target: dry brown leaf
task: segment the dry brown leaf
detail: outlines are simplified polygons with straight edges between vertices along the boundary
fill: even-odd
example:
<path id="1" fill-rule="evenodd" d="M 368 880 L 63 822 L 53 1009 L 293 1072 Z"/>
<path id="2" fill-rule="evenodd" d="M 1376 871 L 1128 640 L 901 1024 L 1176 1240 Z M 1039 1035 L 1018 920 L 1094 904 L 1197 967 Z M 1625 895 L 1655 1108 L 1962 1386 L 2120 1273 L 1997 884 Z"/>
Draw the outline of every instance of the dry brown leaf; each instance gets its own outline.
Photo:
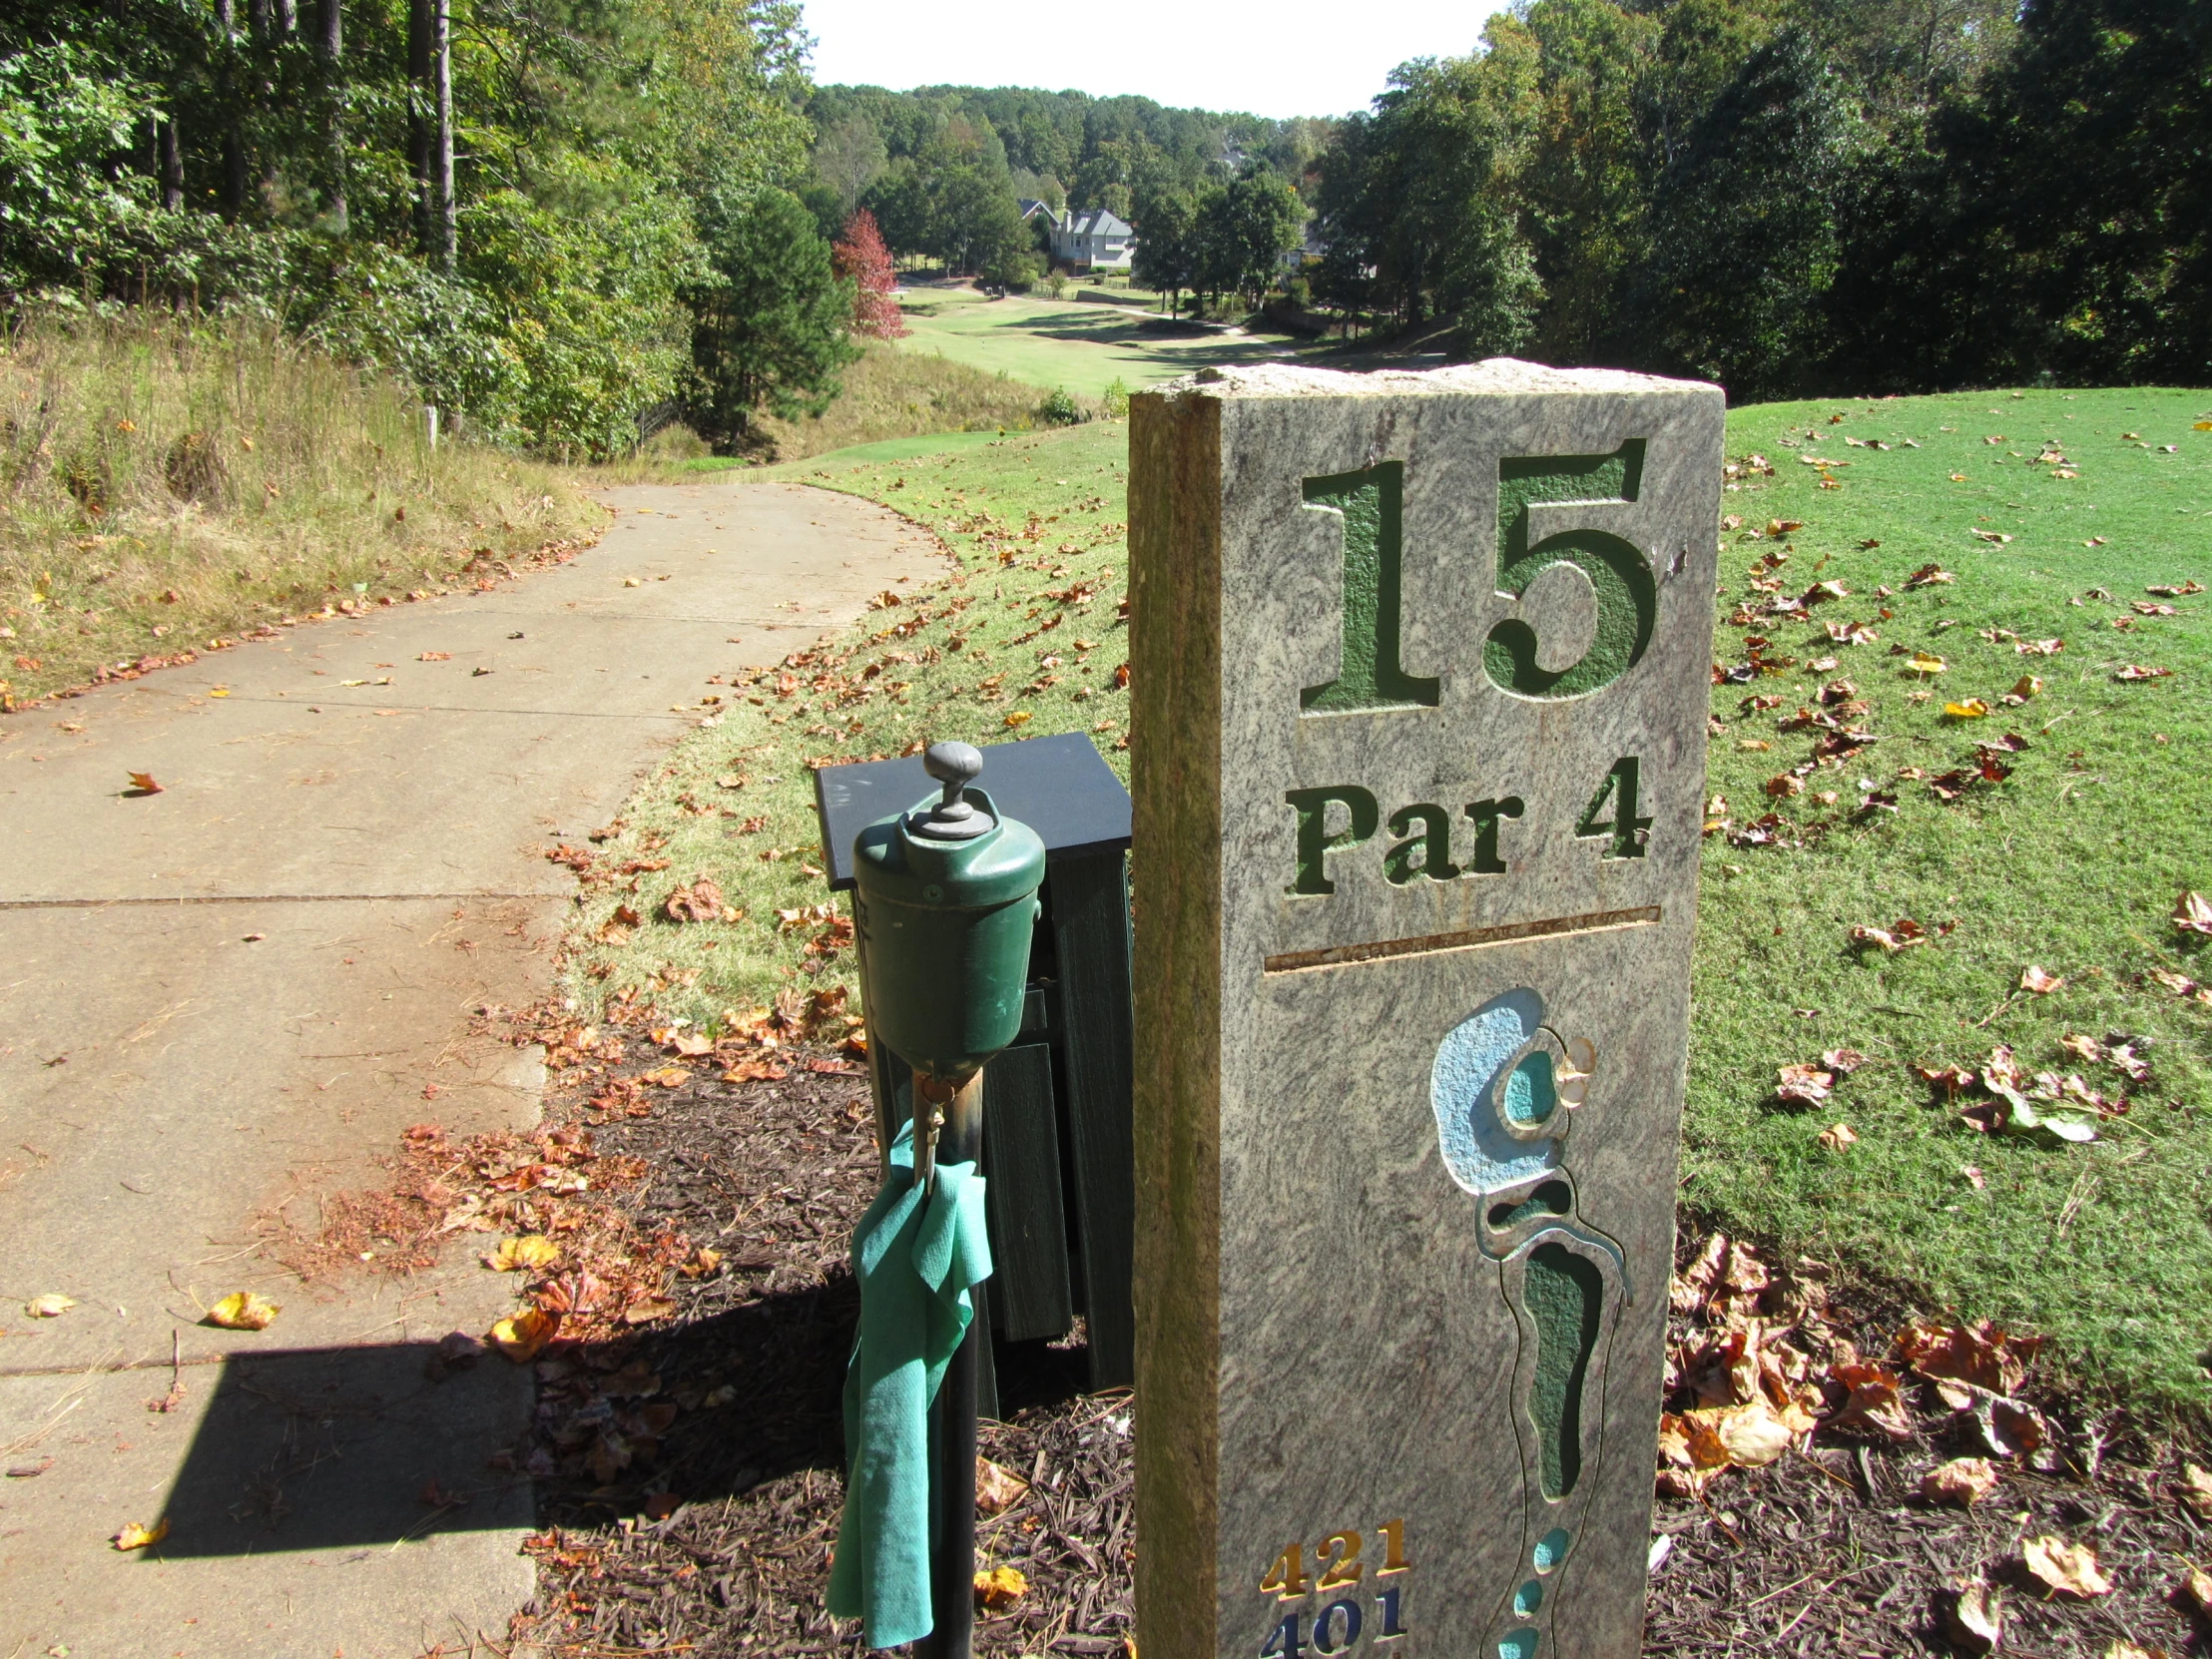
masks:
<path id="1" fill-rule="evenodd" d="M 253 1331 L 264 1330 L 275 1321 L 281 1308 L 256 1292 L 239 1291 L 223 1299 L 208 1310 L 204 1323 L 226 1329 Z"/>
<path id="2" fill-rule="evenodd" d="M 2212 1574 L 2192 1565 L 2185 1575 L 2182 1586 L 2201 1614 L 2212 1619 Z"/>
<path id="3" fill-rule="evenodd" d="M 1970 1327 L 1916 1323 L 1902 1330 L 1896 1339 L 1898 1350 L 1916 1371 L 1936 1382 L 1955 1381 L 2006 1396 L 2015 1394 L 2025 1378 L 2028 1365 L 2041 1345 L 2041 1339 L 2013 1337 L 1989 1320 Z M 1950 1402 L 1959 1409 L 1969 1403 L 1969 1397 L 1957 1397 Z"/>
<path id="4" fill-rule="evenodd" d="M 536 1359 L 558 1332 L 563 1317 L 557 1312 L 532 1308 L 496 1321 L 488 1335 L 491 1343 L 509 1360 L 517 1364 L 526 1364 Z"/>
<path id="5" fill-rule="evenodd" d="M 2052 1592 L 2088 1599 L 2107 1594 L 2113 1587 L 2100 1568 L 2092 1546 L 2071 1543 L 2055 1535 L 2046 1534 L 2027 1540 L 2021 1547 L 2022 1563 L 2030 1575 Z"/>
<path id="6" fill-rule="evenodd" d="M 984 1515 L 995 1515 L 1019 1503 L 1029 1489 L 1028 1482 L 987 1458 L 979 1455 L 976 1459 L 976 1503 Z"/>
<path id="7" fill-rule="evenodd" d="M 1912 1438 L 1915 1428 L 1902 1396 L 1902 1381 L 1896 1373 L 1883 1366 L 1858 1362 L 1846 1362 L 1830 1366 L 1828 1378 L 1850 1390 L 1845 1405 L 1829 1420 L 1833 1426 L 1871 1429 L 1899 1442 Z"/>
<path id="8" fill-rule="evenodd" d="M 680 1066 L 670 1065 L 637 1074 L 640 1081 L 662 1088 L 673 1089 L 681 1087 L 691 1079 L 691 1072 Z"/>
<path id="9" fill-rule="evenodd" d="M 1953 1642 L 1965 1652 L 1982 1655 L 1993 1651 L 2001 1640 L 2002 1628 L 2001 1592 L 1976 1577 L 1960 1583 L 1944 1605 L 1945 1623 Z"/>
<path id="10" fill-rule="evenodd" d="M 2030 964 L 2022 970 L 2019 982 L 2020 988 L 2035 994 L 2048 994 L 2062 987 L 2066 982 L 2063 977 L 2051 974 L 2038 965 Z"/>
<path id="11" fill-rule="evenodd" d="M 2208 901 L 2201 893 L 2190 890 L 2180 893 L 2172 917 L 2175 926 L 2178 930 L 2212 935 L 2212 901 Z"/>
<path id="12" fill-rule="evenodd" d="M 149 773 L 131 772 L 128 776 L 130 783 L 130 792 L 142 796 L 164 793 L 162 786 Z"/>
<path id="13" fill-rule="evenodd" d="M 1830 1097 L 1835 1080 L 1834 1074 L 1811 1064 L 1794 1063 L 1779 1068 L 1776 1099 L 1803 1104 L 1820 1104 Z"/>
<path id="14" fill-rule="evenodd" d="M 158 1520 L 150 1527 L 136 1522 L 127 1524 L 112 1536 L 113 1547 L 119 1551 L 133 1551 L 159 1543 L 170 1533 L 170 1521 L 165 1517 Z"/>
<path id="15" fill-rule="evenodd" d="M 622 1316 L 625 1323 L 633 1325 L 641 1325 L 657 1320 L 675 1317 L 679 1306 L 670 1298 L 659 1296 L 647 1296 L 631 1303 L 625 1308 Z"/>
<path id="16" fill-rule="evenodd" d="M 1712 1463 L 1711 1445 L 1718 1445 L 1723 1461 L 1741 1467 L 1761 1467 L 1776 1461 L 1789 1450 L 1796 1437 L 1763 1398 L 1745 1404 L 1697 1409 L 1683 1415 L 1692 1438 L 1693 1460 L 1702 1465 Z M 1703 1446 L 1698 1443 L 1709 1435 L 1711 1443 Z"/>
<path id="17" fill-rule="evenodd" d="M 2201 1520 L 2212 1522 L 2212 1472 L 2192 1462 L 2185 1464 L 2180 1493 L 2184 1504 Z"/>
<path id="18" fill-rule="evenodd" d="M 1821 1132 L 1818 1138 L 1820 1146 L 1833 1153 L 1842 1153 L 1859 1141 L 1859 1136 L 1848 1123 L 1839 1122 Z"/>
<path id="19" fill-rule="evenodd" d="M 1930 1501 L 1967 1507 L 1985 1497 L 1998 1483 L 1998 1474 L 1995 1466 L 1985 1458 L 1959 1457 L 1950 1460 L 1928 1472 L 1921 1482 L 1921 1495 Z"/>

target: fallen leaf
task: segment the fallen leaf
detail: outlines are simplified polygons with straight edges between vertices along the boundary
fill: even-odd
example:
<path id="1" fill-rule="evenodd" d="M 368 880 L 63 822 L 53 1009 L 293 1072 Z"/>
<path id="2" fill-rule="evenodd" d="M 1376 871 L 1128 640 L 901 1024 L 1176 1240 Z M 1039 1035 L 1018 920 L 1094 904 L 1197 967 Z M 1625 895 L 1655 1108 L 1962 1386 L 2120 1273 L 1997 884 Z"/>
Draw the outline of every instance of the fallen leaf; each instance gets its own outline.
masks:
<path id="1" fill-rule="evenodd" d="M 1823 1051 L 1822 1062 L 1828 1069 L 1848 1075 L 1868 1063 L 1868 1056 L 1858 1050 L 1846 1047 Z"/>
<path id="2" fill-rule="evenodd" d="M 727 901 L 718 884 L 709 876 L 701 875 L 688 885 L 679 887 L 665 900 L 664 911 L 670 920 L 681 922 L 710 922 L 722 920 L 728 907 Z"/>
<path id="3" fill-rule="evenodd" d="M 1818 1138 L 1820 1146 L 1833 1153 L 1842 1153 L 1861 1138 L 1847 1123 L 1839 1122 L 1821 1132 Z"/>
<path id="4" fill-rule="evenodd" d="M 281 1308 L 256 1292 L 239 1291 L 221 1300 L 207 1311 L 204 1323 L 230 1330 L 262 1331 L 274 1323 Z"/>
<path id="5" fill-rule="evenodd" d="M 1909 666 L 1912 671 L 1925 675 L 1944 672 L 1946 667 L 1945 661 L 1941 657 L 1924 651 L 1913 654 Z"/>
<path id="6" fill-rule="evenodd" d="M 558 1332 L 562 1317 L 558 1312 L 532 1308 L 499 1320 L 493 1325 L 488 1335 L 489 1341 L 512 1363 L 526 1364 L 536 1359 Z"/>
<path id="7" fill-rule="evenodd" d="M 2108 1594 L 2112 1586 L 2101 1570 L 2092 1546 L 2074 1544 L 2048 1533 L 2026 1541 L 2021 1547 L 2022 1562 L 2029 1574 L 2051 1591 L 2085 1599 Z"/>
<path id="8" fill-rule="evenodd" d="M 2212 1522 L 2212 1472 L 2192 1462 L 2185 1464 L 2182 1483 L 2180 1490 L 2183 1502 L 2201 1520 Z"/>
<path id="9" fill-rule="evenodd" d="M 661 1088 L 672 1089 L 681 1087 L 690 1080 L 692 1072 L 680 1066 L 671 1065 L 639 1073 L 639 1080 Z"/>
<path id="10" fill-rule="evenodd" d="M 2185 1575 L 2182 1586 L 2189 1598 L 2194 1601 L 2200 1614 L 2212 1620 L 2212 1573 L 2191 1565 Z"/>
<path id="11" fill-rule="evenodd" d="M 2004 705 L 2016 707 L 2043 691 L 2043 680 L 2033 676 L 2022 676 L 2008 694 L 2004 694 L 2000 700 Z"/>
<path id="12" fill-rule="evenodd" d="M 1965 1652 L 1978 1655 L 1992 1652 L 2002 1639 L 2002 1593 L 1977 1577 L 1958 1585 L 1944 1604 L 1945 1623 L 1951 1640 Z"/>
<path id="13" fill-rule="evenodd" d="M 2116 681 L 2136 682 L 2172 676 L 2173 671 L 2167 668 L 2128 664 L 2116 670 L 2113 677 Z"/>
<path id="14" fill-rule="evenodd" d="M 1985 1458 L 1958 1456 L 1928 1472 L 1921 1482 L 1921 1495 L 1929 1501 L 1968 1507 L 1987 1495 L 1998 1484 L 1997 1468 Z"/>
<path id="15" fill-rule="evenodd" d="M 159 1543 L 170 1533 L 170 1522 L 165 1516 L 149 1527 L 136 1522 L 125 1525 L 112 1539 L 113 1547 L 120 1551 L 133 1551 Z"/>
<path id="16" fill-rule="evenodd" d="M 978 1605 L 986 1610 L 995 1611 L 1012 1605 L 1021 1599 L 1028 1587 L 1027 1579 L 1020 1570 L 1010 1566 L 1000 1566 L 973 1575 L 974 1594 Z"/>
<path id="17" fill-rule="evenodd" d="M 1013 711 L 1004 717 L 1003 725 L 1007 728 L 1016 728 L 1032 720 L 1032 715 L 1027 711 Z"/>
<path id="18" fill-rule="evenodd" d="M 1992 544 L 2001 546 L 2008 544 L 2012 537 L 2008 534 L 1976 529 L 1969 531 L 1976 538 Z"/>
<path id="19" fill-rule="evenodd" d="M 2160 597 L 2171 598 L 2193 595 L 2205 591 L 2203 584 L 2192 579 L 2178 584 L 2153 585 L 2146 587 L 2146 592 Z"/>
<path id="20" fill-rule="evenodd" d="M 549 1266 L 559 1259 L 560 1248 L 542 1234 L 505 1238 L 494 1252 L 484 1258 L 484 1265 L 494 1271 L 503 1272 L 532 1270 Z"/>
<path id="21" fill-rule="evenodd" d="M 1029 1489 L 1029 1483 L 1005 1468 L 980 1455 L 976 1459 L 976 1501 L 981 1512 L 986 1515 L 996 1515 L 1020 1501 Z"/>
<path id="22" fill-rule="evenodd" d="M 646 1296 L 626 1305 L 622 1316 L 625 1323 L 633 1325 L 642 1325 L 660 1319 L 672 1318 L 678 1311 L 678 1306 L 673 1299 L 660 1296 Z"/>
<path id="23" fill-rule="evenodd" d="M 2015 1394 L 2024 1381 L 2029 1364 L 2042 1345 L 2041 1339 L 2015 1337 L 1988 1320 L 1972 1326 L 1954 1326 L 1927 1323 L 1909 1325 L 1896 1336 L 1897 1350 L 1915 1370 L 1939 1384 L 1954 1381 L 2006 1396 Z M 1947 1390 L 1945 1400 L 1957 1409 L 1971 1403 L 1971 1394 Z"/>
<path id="24" fill-rule="evenodd" d="M 417 660 L 423 662 L 450 661 L 450 653 L 435 651 L 426 651 L 419 654 Z"/>
<path id="25" fill-rule="evenodd" d="M 1683 1414 L 1694 1441 L 1700 1436 L 1709 1434 L 1721 1450 L 1727 1463 L 1742 1467 L 1761 1467 L 1776 1461 L 1789 1450 L 1797 1436 L 1763 1398 L 1743 1404 L 1697 1409 Z"/>
<path id="26" fill-rule="evenodd" d="M 1912 1438 L 1915 1429 L 1902 1395 L 1902 1381 L 1898 1374 L 1885 1366 L 1849 1361 L 1829 1367 L 1829 1379 L 1850 1390 L 1845 1405 L 1829 1419 L 1832 1426 L 1868 1428 L 1901 1442 Z"/>
<path id="27" fill-rule="evenodd" d="M 2203 934 L 2212 934 L 2212 901 L 2208 901 L 2202 894 L 2188 889 L 2180 894 L 2172 914 L 2173 923 L 2178 930 Z"/>
<path id="28" fill-rule="evenodd" d="M 1990 712 L 1987 704 L 1978 698 L 1971 698 L 1961 702 L 1951 702 L 1944 705 L 1944 714 L 1955 719 L 1978 719 L 1986 717 Z"/>
<path id="29" fill-rule="evenodd" d="M 30 1318 L 45 1319 L 57 1318 L 77 1305 L 74 1299 L 60 1293 L 47 1293 L 35 1297 L 25 1304 L 25 1312 Z"/>
<path id="30" fill-rule="evenodd" d="M 143 796 L 164 793 L 164 788 L 148 773 L 132 772 L 128 774 L 131 793 Z"/>
<path id="31" fill-rule="evenodd" d="M 2066 981 L 2062 976 L 2052 975 L 2038 965 L 2030 964 L 2022 970 L 2019 981 L 2019 988 L 2039 995 L 2048 994 L 2062 987 Z"/>
<path id="32" fill-rule="evenodd" d="M 1803 1104 L 1818 1104 L 1828 1100 L 1836 1080 L 1832 1073 L 1810 1064 L 1794 1063 L 1779 1067 L 1776 1099 Z"/>

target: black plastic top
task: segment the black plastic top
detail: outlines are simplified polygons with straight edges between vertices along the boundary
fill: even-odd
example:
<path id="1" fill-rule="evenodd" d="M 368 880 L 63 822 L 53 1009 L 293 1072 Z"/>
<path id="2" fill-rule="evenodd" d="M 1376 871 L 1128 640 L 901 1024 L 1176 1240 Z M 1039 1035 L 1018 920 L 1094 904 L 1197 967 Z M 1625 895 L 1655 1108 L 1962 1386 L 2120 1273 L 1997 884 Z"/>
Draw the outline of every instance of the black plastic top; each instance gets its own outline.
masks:
<path id="1" fill-rule="evenodd" d="M 1027 825 L 1044 842 L 1048 855 L 1077 855 L 1127 849 L 1131 839 L 1131 801 L 1119 780 L 1085 734 L 1069 734 L 983 748 L 991 800 L 1001 814 Z M 817 801 L 830 889 L 843 891 L 853 885 L 852 844 L 857 833 L 870 823 L 910 809 L 938 788 L 918 756 L 825 768 L 816 774 Z"/>

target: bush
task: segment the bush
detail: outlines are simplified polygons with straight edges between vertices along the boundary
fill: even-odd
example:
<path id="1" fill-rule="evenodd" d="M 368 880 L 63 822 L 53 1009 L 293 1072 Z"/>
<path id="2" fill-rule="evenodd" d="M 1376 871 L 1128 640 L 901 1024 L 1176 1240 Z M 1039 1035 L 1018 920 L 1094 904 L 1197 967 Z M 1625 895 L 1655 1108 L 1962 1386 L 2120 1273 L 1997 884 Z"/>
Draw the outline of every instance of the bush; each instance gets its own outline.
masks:
<path id="1" fill-rule="evenodd" d="M 1118 376 L 1106 386 L 1103 395 L 1103 406 L 1106 416 L 1111 419 L 1127 418 L 1129 410 L 1130 389 L 1124 380 Z"/>
<path id="2" fill-rule="evenodd" d="M 1056 271 L 1050 276 L 1047 286 L 1055 301 L 1064 297 L 1069 285 L 1068 279 L 1065 274 Z"/>
<path id="3" fill-rule="evenodd" d="M 1055 387 L 1037 407 L 1037 418 L 1042 424 L 1055 426 L 1077 424 L 1086 419 L 1085 414 L 1072 395 L 1063 387 Z"/>

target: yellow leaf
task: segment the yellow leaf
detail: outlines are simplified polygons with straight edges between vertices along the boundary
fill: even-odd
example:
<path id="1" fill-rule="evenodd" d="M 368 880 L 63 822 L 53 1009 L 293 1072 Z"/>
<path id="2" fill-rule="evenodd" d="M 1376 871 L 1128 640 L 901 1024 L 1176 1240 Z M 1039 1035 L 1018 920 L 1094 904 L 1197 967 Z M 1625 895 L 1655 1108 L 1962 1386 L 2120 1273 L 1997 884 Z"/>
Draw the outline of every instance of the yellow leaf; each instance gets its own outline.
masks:
<path id="1" fill-rule="evenodd" d="M 1020 1570 L 1009 1566 L 1001 1566 L 973 1575 L 974 1594 L 978 1603 L 987 1610 L 996 1610 L 1013 1605 L 1025 1594 L 1028 1587 L 1026 1577 Z"/>
<path id="2" fill-rule="evenodd" d="M 1818 1138 L 1821 1145 L 1830 1152 L 1842 1153 L 1861 1138 L 1847 1123 L 1839 1122 L 1826 1130 L 1822 1131 Z"/>
<path id="3" fill-rule="evenodd" d="M 207 1312 L 204 1322 L 224 1329 L 258 1331 L 265 1329 L 275 1321 L 280 1311 L 280 1307 L 256 1293 L 241 1291 L 223 1299 Z"/>
<path id="4" fill-rule="evenodd" d="M 1961 719 L 1977 719 L 1986 717 L 1989 712 L 1988 705 L 1978 698 L 1971 698 L 1961 702 L 1952 702 L 1944 704 L 1944 713 L 1949 716 Z"/>
<path id="5" fill-rule="evenodd" d="M 484 1259 L 486 1266 L 500 1272 L 537 1269 L 551 1265 L 559 1256 L 559 1247 L 543 1235 L 528 1235 L 502 1240 L 496 1251 Z"/>
<path id="6" fill-rule="evenodd" d="M 557 1313 L 533 1308 L 497 1321 L 490 1330 L 489 1339 L 507 1359 L 517 1364 L 525 1364 L 535 1359 L 557 1333 L 562 1317 Z"/>
<path id="7" fill-rule="evenodd" d="M 149 1527 L 136 1522 L 125 1525 L 112 1539 L 113 1546 L 120 1551 L 130 1551 L 148 1547 L 163 1540 L 170 1532 L 170 1522 L 165 1516 Z"/>
<path id="8" fill-rule="evenodd" d="M 1028 711 L 1015 711 L 1008 714 L 1004 719 L 1004 725 L 1008 728 L 1016 728 L 1029 722 L 1032 717 Z"/>
<path id="9" fill-rule="evenodd" d="M 2212 1573 L 2192 1566 L 2184 1578 L 2184 1588 L 2201 1613 L 2212 1618 Z"/>
<path id="10" fill-rule="evenodd" d="M 2000 700 L 2008 706 L 2017 706 L 2042 692 L 2044 684 L 2040 678 L 2033 676 L 2022 676 L 2011 690 Z"/>
<path id="11" fill-rule="evenodd" d="M 75 1306 L 75 1300 L 60 1293 L 47 1293 L 38 1296 L 25 1304 L 25 1313 L 32 1318 L 45 1319 L 56 1318 Z"/>
<path id="12" fill-rule="evenodd" d="M 2101 1571 L 2094 1549 L 2090 1546 L 2073 1544 L 2054 1535 L 2045 1534 L 2029 1540 L 2021 1546 L 2022 1562 L 2031 1575 L 2050 1590 L 2086 1599 L 2107 1594 L 2113 1586 Z"/>
<path id="13" fill-rule="evenodd" d="M 2201 431 L 2212 431 L 2212 420 L 2201 420 L 2193 423 L 2192 430 Z"/>
<path id="14" fill-rule="evenodd" d="M 1911 669 L 1923 674 L 1944 673 L 1946 666 L 1944 659 L 1925 651 L 1915 653 L 1910 662 Z"/>

